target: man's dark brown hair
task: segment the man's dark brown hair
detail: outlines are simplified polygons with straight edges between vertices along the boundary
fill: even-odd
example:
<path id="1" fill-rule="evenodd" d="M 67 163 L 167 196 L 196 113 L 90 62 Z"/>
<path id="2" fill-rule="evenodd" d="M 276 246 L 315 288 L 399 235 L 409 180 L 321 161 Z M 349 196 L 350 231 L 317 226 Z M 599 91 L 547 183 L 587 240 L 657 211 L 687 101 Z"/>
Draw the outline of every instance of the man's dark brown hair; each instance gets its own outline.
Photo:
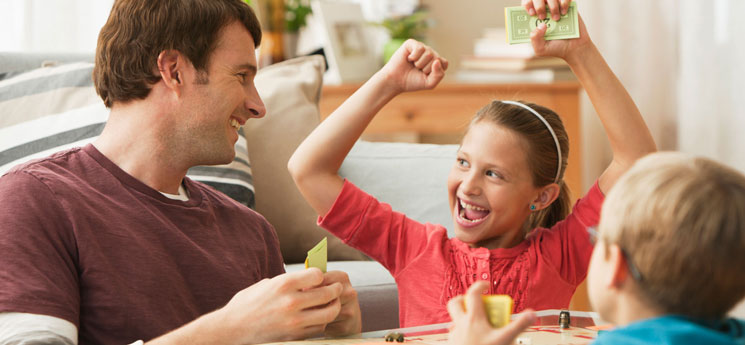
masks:
<path id="1" fill-rule="evenodd" d="M 262 35 L 259 22 L 253 10 L 242 0 L 116 0 L 109 17 L 99 34 L 93 73 L 93 79 L 97 92 L 108 108 L 115 102 L 126 102 L 147 97 L 153 84 L 160 80 L 160 76 L 157 72 L 157 58 L 161 51 L 168 50 L 176 50 L 186 56 L 198 71 L 205 71 L 222 29 L 232 22 L 237 21 L 243 24 L 251 35 L 256 46 L 260 44 Z"/>

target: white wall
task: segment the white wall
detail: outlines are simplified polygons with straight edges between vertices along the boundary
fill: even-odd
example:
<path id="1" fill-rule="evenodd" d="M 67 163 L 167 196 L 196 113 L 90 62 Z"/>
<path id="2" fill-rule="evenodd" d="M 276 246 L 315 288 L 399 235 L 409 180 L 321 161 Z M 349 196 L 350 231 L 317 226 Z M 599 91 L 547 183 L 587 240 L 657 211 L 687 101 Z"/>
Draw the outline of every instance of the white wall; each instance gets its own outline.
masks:
<path id="1" fill-rule="evenodd" d="M 0 33 L 0 51 L 31 52 L 94 53 L 98 33 L 107 19 L 114 0 L 0 0 Z"/>

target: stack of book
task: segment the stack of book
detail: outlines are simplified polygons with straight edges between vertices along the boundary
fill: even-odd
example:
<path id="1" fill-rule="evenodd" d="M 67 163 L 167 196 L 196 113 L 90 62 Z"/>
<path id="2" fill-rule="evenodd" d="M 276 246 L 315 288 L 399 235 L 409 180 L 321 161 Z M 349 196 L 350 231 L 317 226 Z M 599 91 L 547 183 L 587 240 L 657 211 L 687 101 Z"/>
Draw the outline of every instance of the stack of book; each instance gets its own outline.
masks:
<path id="1" fill-rule="evenodd" d="M 481 83 L 548 83 L 567 80 L 575 80 L 573 73 L 562 59 L 551 57 L 536 57 L 530 44 L 521 44 L 509 45 L 506 40 L 506 33 L 504 28 L 491 28 L 485 30 L 483 36 L 475 41 L 473 54 L 461 57 L 460 67 L 456 74 L 456 80 L 460 82 Z"/>

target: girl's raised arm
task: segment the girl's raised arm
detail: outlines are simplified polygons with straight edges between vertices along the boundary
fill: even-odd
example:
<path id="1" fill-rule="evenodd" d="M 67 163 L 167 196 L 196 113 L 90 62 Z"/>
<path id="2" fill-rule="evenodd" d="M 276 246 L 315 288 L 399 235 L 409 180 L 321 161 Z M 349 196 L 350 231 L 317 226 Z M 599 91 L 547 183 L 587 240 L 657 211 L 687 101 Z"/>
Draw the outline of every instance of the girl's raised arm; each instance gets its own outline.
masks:
<path id="1" fill-rule="evenodd" d="M 581 17 L 579 19 L 580 39 L 545 41 L 543 37 L 546 30 L 545 23 L 538 26 L 531 35 L 532 44 L 537 56 L 554 56 L 562 58 L 567 62 L 587 93 L 602 123 L 611 146 L 613 154 L 613 160 L 600 177 L 598 182 L 601 189 L 605 194 L 609 191 L 623 173 L 639 158 L 656 150 L 656 145 L 636 105 L 624 87 L 612 71 L 590 38 Z M 549 7 L 558 5 L 548 2 Z"/>
<path id="2" fill-rule="evenodd" d="M 415 40 L 408 40 L 399 48 L 390 61 L 316 128 L 298 147 L 288 162 L 288 169 L 301 193 L 319 215 L 325 215 L 334 203 L 343 186 L 343 180 L 337 173 L 346 156 L 369 123 L 380 109 L 399 93 L 434 88 L 442 79 L 449 63 L 429 47 Z"/>

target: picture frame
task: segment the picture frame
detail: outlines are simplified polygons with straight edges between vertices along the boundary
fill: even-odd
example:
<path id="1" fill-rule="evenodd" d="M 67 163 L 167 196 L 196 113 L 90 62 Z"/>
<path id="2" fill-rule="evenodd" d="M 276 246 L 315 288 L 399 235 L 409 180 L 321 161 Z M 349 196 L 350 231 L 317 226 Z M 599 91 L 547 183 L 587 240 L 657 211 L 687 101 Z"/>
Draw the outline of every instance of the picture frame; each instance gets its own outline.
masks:
<path id="1" fill-rule="evenodd" d="M 363 82 L 370 78 L 378 69 L 380 65 L 375 56 L 374 50 L 368 43 L 372 41 L 368 26 L 363 16 L 361 5 L 355 2 L 324 0 L 312 0 L 311 5 L 312 9 L 320 24 L 323 48 L 329 68 L 324 76 L 324 84 L 337 84 Z"/>

